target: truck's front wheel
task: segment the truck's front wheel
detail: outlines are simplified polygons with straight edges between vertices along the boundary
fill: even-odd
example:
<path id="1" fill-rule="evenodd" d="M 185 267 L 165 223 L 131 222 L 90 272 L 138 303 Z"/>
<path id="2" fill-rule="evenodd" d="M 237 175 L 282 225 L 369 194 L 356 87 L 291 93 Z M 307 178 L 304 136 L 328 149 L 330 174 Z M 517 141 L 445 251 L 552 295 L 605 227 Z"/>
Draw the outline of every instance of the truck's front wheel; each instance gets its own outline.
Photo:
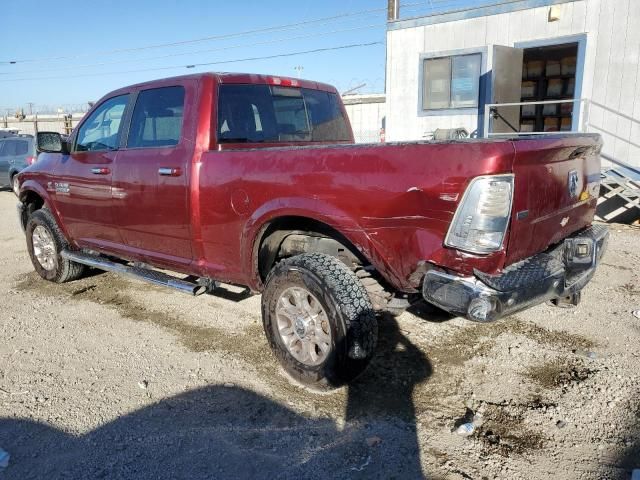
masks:
<path id="1" fill-rule="evenodd" d="M 312 388 L 325 390 L 338 387 L 350 381 L 363 372 L 373 355 L 377 340 L 377 325 L 374 311 L 366 291 L 354 273 L 338 260 L 325 254 L 314 253 L 298 255 L 279 262 L 268 276 L 262 299 L 262 314 L 265 331 L 272 349 L 285 370 L 296 380 Z"/>
<path id="2" fill-rule="evenodd" d="M 34 212 L 29 218 L 25 229 L 28 251 L 35 270 L 42 278 L 50 281 L 61 283 L 77 279 L 82 275 L 85 266 L 62 258 L 61 252 L 69 246 L 49 209 L 42 209 Z"/>

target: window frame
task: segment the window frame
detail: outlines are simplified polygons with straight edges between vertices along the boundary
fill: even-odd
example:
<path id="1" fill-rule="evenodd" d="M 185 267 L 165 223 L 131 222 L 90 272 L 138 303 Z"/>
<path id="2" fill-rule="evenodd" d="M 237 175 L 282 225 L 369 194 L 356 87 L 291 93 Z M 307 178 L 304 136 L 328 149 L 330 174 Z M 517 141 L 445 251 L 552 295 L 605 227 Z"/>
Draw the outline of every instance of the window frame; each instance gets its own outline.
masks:
<path id="1" fill-rule="evenodd" d="M 126 114 L 126 123 L 120 141 L 120 149 L 125 150 L 156 149 L 173 149 L 177 148 L 183 143 L 185 122 L 186 117 L 189 91 L 186 84 L 177 83 L 179 84 L 171 84 L 155 86 L 148 88 L 142 88 L 131 93 L 131 97 Z M 146 91 L 157 90 L 165 88 L 177 88 L 175 87 L 183 88 L 183 112 L 180 130 L 180 137 L 177 143 L 172 145 L 154 146 L 128 146 L 131 130 L 135 108 L 141 94 Z"/>
<path id="2" fill-rule="evenodd" d="M 120 92 L 105 99 L 94 107 L 90 113 L 85 116 L 74 131 L 71 152 L 75 154 L 76 153 L 106 152 L 120 150 L 122 147 L 122 140 L 124 136 L 128 131 L 129 112 L 133 95 L 132 92 Z M 84 125 L 90 120 L 92 115 L 106 103 L 111 100 L 122 96 L 127 96 L 127 102 L 125 105 L 120 123 L 118 138 L 114 149 L 84 150 L 78 150 L 77 148 L 80 132 Z"/>
<path id="3" fill-rule="evenodd" d="M 447 51 L 423 53 L 419 57 L 419 62 L 418 69 L 419 73 L 418 90 L 418 116 L 468 115 L 478 114 L 488 96 L 490 85 L 482 79 L 487 74 L 487 65 L 488 47 L 482 47 L 480 48 L 460 49 Z M 430 60 L 449 58 L 451 62 L 451 67 L 453 66 L 453 57 L 460 57 L 480 54 L 480 70 L 478 80 L 478 96 L 475 106 L 465 106 L 455 107 L 451 106 L 451 98 L 449 101 L 449 106 L 441 108 L 424 108 L 425 84 L 425 61 Z M 451 68 L 449 90 L 451 91 L 453 68 Z"/>

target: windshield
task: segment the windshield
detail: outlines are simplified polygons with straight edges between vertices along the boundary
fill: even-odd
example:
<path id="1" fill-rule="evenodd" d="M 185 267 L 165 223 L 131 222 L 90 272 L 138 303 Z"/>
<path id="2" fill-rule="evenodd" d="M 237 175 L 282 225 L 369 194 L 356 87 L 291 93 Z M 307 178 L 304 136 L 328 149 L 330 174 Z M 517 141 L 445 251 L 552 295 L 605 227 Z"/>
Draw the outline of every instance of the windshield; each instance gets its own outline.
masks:
<path id="1" fill-rule="evenodd" d="M 351 135 L 338 98 L 335 93 L 302 88 L 261 85 L 221 85 L 219 90 L 218 127 L 217 136 L 219 143 L 338 142 L 351 140 Z"/>

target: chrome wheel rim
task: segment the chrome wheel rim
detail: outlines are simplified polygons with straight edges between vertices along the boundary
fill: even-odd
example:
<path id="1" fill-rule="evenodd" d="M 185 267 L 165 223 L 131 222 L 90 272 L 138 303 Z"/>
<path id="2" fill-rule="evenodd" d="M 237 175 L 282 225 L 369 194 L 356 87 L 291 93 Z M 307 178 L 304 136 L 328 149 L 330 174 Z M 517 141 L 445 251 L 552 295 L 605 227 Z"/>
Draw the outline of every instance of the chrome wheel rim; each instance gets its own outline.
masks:
<path id="1" fill-rule="evenodd" d="M 32 233 L 32 242 L 34 254 L 38 262 L 44 269 L 49 271 L 55 269 L 56 259 L 56 250 L 55 243 L 51 234 L 45 227 L 39 225 L 35 227 Z"/>
<path id="2" fill-rule="evenodd" d="M 15 175 L 12 181 L 12 188 L 15 194 L 18 195 L 19 195 L 19 182 L 17 176 L 18 175 Z"/>
<path id="3" fill-rule="evenodd" d="M 331 350 L 331 331 L 327 314 L 318 299 L 306 289 L 301 287 L 290 287 L 282 292 L 278 300 L 276 308 L 276 321 L 279 334 L 288 352 L 299 362 L 308 366 L 316 366 L 323 363 L 327 358 Z"/>

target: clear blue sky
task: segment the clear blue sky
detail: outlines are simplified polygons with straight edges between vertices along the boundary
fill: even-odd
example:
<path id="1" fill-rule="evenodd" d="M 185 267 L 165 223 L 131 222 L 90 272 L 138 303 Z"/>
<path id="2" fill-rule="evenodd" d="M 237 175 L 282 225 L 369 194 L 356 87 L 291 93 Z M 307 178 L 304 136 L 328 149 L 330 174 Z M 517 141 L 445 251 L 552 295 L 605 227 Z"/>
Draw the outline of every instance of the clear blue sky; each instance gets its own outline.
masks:
<path id="1" fill-rule="evenodd" d="M 385 48 L 383 44 L 359 48 L 308 54 L 286 58 L 258 60 L 188 69 L 182 65 L 278 54 L 358 43 L 385 41 L 386 0 L 259 1 L 239 0 L 232 2 L 205 0 L 117 0 L 108 2 L 85 0 L 57 0 L 54 7 L 48 2 L 27 0 L 3 3 L 0 36 L 0 61 L 43 59 L 64 56 L 77 56 L 69 59 L 0 65 L 0 115 L 8 108 L 25 107 L 27 102 L 53 106 L 85 103 L 121 86 L 146 80 L 201 71 L 241 71 L 296 76 L 295 66 L 303 66 L 302 77 L 335 84 L 342 92 L 361 83 L 368 83 L 362 91 L 384 91 Z M 298 22 L 377 8 L 381 11 L 278 31 L 117 54 L 105 54 L 100 52 L 194 39 Z M 169 70 L 122 73 L 131 70 L 179 65 Z M 213 49 L 220 50 L 156 59 L 151 57 Z M 330 32 L 370 26 L 374 27 L 339 33 Z M 264 45 L 259 43 L 288 38 L 290 40 Z M 82 66 L 112 62 L 123 62 L 97 66 Z M 309 38 L 291 38 L 305 35 L 317 35 Z M 29 80 L 7 81 L 15 78 L 24 78 Z M 46 79 L 41 77 L 64 77 Z"/>
<path id="2" fill-rule="evenodd" d="M 386 0 L 283 0 L 275 1 L 239 0 L 228 2 L 217 0 L 55 0 L 12 0 L 0 6 L 0 115 L 23 107 L 28 114 L 27 102 L 33 102 L 39 109 L 83 105 L 118 87 L 152 79 L 203 71 L 235 71 L 297 76 L 296 67 L 303 66 L 301 77 L 331 83 L 343 92 L 366 82 L 360 92 L 384 92 L 385 69 Z M 514 0 L 400 0 L 402 18 L 422 15 L 430 12 Z M 370 42 L 381 42 L 376 45 L 282 57 L 205 66 L 187 69 L 186 65 L 260 57 Z M 115 53 L 113 51 L 226 35 L 226 37 L 201 42 Z M 284 25 L 291 27 L 246 35 L 236 35 L 240 32 Z M 332 16 L 337 18 L 320 22 L 312 21 Z M 290 25 L 300 22 L 308 22 L 296 28 Z"/>

